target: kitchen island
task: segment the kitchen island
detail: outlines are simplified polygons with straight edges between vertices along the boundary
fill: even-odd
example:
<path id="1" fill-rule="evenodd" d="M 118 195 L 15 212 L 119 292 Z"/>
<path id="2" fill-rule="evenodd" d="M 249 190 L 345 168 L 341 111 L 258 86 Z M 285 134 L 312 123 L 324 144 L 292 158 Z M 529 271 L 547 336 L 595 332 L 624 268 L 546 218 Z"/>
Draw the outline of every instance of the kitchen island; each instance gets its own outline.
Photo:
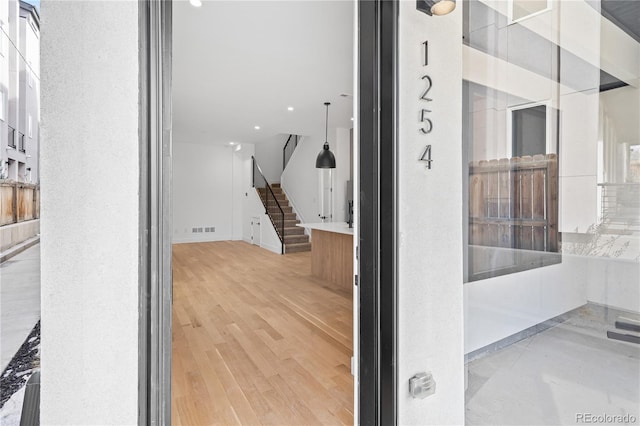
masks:
<path id="1" fill-rule="evenodd" d="M 351 291 L 353 287 L 353 228 L 349 228 L 347 222 L 330 222 L 326 223 L 320 223 L 300 224 L 296 225 L 311 230 L 312 262 L 312 275 L 327 281 L 340 288 Z"/>

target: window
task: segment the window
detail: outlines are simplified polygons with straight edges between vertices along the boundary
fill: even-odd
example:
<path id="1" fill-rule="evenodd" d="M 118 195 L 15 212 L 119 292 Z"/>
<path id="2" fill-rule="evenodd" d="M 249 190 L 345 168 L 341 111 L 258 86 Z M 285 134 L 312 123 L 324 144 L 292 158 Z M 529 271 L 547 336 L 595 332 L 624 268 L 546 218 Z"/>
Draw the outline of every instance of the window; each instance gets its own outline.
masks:
<path id="1" fill-rule="evenodd" d="M 509 3 L 509 14 L 510 22 L 513 23 L 526 18 L 536 15 L 545 11 L 550 10 L 550 0 L 511 0 Z"/>
<path id="2" fill-rule="evenodd" d="M 512 155 L 514 157 L 531 156 L 541 154 L 546 154 L 547 137 L 546 133 L 547 121 L 546 117 L 547 113 L 547 109 L 544 104 L 535 106 L 511 110 L 511 133 Z"/>
<path id="3" fill-rule="evenodd" d="M 463 88 L 465 103 L 469 108 L 464 111 L 466 126 L 462 136 L 466 146 L 468 182 L 467 197 L 468 223 L 465 227 L 467 247 L 465 281 L 471 282 L 560 263 L 558 226 L 559 198 L 558 161 L 556 144 L 557 122 L 551 101 L 527 102 L 524 98 L 509 97 L 491 87 L 467 81 Z M 495 108 L 501 101 L 504 109 Z"/>

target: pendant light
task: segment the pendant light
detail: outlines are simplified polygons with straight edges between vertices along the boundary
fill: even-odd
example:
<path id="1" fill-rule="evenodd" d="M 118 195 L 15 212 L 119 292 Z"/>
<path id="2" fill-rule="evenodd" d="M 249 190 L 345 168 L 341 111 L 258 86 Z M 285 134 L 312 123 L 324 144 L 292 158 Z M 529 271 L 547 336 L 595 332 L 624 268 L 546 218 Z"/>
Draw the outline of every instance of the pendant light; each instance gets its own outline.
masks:
<path id="1" fill-rule="evenodd" d="M 323 104 L 326 106 L 326 123 L 325 142 L 322 151 L 318 155 L 316 161 L 316 168 L 320 168 L 331 169 L 336 168 L 335 155 L 330 151 L 328 141 L 328 108 L 330 104 L 328 101 Z"/>
<path id="2" fill-rule="evenodd" d="M 454 10 L 456 6 L 456 0 L 417 0 L 417 9 L 429 15 L 430 16 L 435 15 L 440 16 L 448 14 Z"/>

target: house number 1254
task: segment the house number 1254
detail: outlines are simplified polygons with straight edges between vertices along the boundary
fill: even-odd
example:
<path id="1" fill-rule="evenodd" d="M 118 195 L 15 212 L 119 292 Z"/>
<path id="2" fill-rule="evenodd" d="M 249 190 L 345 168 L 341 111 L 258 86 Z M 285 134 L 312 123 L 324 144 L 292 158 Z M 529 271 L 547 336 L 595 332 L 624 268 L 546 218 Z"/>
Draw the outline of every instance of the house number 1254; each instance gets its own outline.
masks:
<path id="1" fill-rule="evenodd" d="M 423 81 L 425 86 L 421 93 L 419 99 L 421 103 L 420 108 L 419 120 L 421 124 L 419 130 L 422 134 L 426 135 L 432 132 L 433 128 L 433 123 L 431 119 L 428 115 L 432 112 L 430 109 L 426 108 L 428 102 L 432 102 L 432 98 L 428 97 L 429 92 L 433 86 L 433 82 L 430 76 L 425 74 L 421 79 Z M 426 168 L 431 169 L 432 158 L 431 157 L 431 145 L 427 145 L 423 151 L 419 160 L 426 162 Z M 423 67 L 428 66 L 428 41 L 421 43 L 424 48 L 424 58 Z"/>

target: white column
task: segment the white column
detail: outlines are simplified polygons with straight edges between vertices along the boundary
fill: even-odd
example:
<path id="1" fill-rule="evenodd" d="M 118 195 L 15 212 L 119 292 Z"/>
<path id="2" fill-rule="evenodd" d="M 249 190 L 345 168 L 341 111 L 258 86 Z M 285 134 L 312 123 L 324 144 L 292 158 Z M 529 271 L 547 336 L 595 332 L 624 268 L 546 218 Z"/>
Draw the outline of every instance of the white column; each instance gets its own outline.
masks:
<path id="1" fill-rule="evenodd" d="M 462 254 L 462 147 L 462 2 L 458 1 L 456 10 L 449 15 L 430 17 L 416 10 L 416 2 L 401 1 L 400 6 L 399 29 L 399 156 L 398 168 L 399 188 L 399 212 L 398 389 L 398 423 L 404 425 L 449 424 L 464 425 L 463 299 Z M 409 394 L 409 378 L 421 371 L 431 372 L 437 384 L 435 394 L 423 399 L 413 399 Z M 433 121 L 433 131 L 425 135 L 418 130 L 424 124 L 419 122 L 421 108 L 432 110 L 427 116 Z M 426 170 L 426 163 L 418 161 L 427 144 L 432 144 L 432 169 Z M 423 75 L 429 75 L 434 84 L 428 94 L 432 102 L 419 101 L 427 86 Z M 423 66 L 424 41 L 429 44 L 429 66 Z"/>
<path id="2" fill-rule="evenodd" d="M 139 173 L 138 94 L 139 74 L 138 51 L 138 3 L 133 1 L 48 1 L 42 3 L 42 128 L 41 163 L 42 197 L 42 352 L 41 424 L 136 424 L 138 411 L 138 309 Z"/>

